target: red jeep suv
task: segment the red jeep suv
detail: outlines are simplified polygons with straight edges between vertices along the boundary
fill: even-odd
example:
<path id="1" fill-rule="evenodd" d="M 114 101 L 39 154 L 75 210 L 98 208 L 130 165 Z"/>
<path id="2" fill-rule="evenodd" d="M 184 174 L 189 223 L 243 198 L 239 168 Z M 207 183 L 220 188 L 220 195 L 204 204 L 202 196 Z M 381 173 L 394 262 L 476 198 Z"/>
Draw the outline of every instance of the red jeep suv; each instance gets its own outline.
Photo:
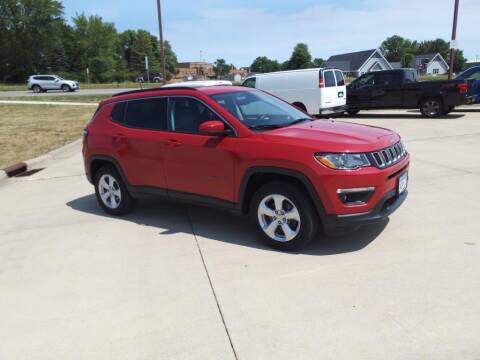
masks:
<path id="1" fill-rule="evenodd" d="M 282 100 L 259 90 L 233 86 L 204 86 L 182 86 L 125 92 L 103 101 L 84 132 L 83 152 L 85 169 L 88 179 L 95 187 L 96 196 L 101 207 L 109 214 L 122 215 L 131 210 L 137 199 L 146 195 L 159 195 L 178 200 L 217 206 L 250 216 L 262 237 L 269 245 L 282 250 L 296 249 L 308 243 L 315 235 L 319 226 L 328 234 L 339 228 L 350 228 L 380 220 L 388 216 L 400 206 L 407 196 L 409 156 L 398 134 L 386 129 L 329 120 L 316 120 Z"/>

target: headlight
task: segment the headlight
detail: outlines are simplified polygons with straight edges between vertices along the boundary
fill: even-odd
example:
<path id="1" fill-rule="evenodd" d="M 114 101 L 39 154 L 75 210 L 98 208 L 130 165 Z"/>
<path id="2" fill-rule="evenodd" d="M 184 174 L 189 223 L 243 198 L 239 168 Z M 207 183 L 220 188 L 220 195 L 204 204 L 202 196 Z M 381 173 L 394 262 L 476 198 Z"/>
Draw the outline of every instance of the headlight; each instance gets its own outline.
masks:
<path id="1" fill-rule="evenodd" d="M 404 141 L 402 140 L 400 142 L 402 147 L 406 153 L 407 151 L 408 153 L 407 147 Z"/>
<path id="2" fill-rule="evenodd" d="M 329 168 L 333 169 L 342 170 L 353 170 L 361 167 L 372 166 L 366 154 L 360 153 L 355 154 L 347 153 L 334 153 L 332 154 L 318 153 L 314 155 L 318 161 Z"/>

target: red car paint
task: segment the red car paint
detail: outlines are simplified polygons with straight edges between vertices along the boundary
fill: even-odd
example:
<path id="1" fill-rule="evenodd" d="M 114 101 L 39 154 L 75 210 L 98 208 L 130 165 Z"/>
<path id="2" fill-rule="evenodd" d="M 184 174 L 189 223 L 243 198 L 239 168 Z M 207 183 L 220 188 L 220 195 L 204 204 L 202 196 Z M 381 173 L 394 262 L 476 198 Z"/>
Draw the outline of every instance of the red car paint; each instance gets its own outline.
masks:
<path id="1" fill-rule="evenodd" d="M 242 201 L 242 184 L 250 169 L 257 168 L 286 169 L 302 175 L 312 184 L 326 215 L 365 214 L 375 208 L 384 195 L 396 189 L 399 177 L 409 169 L 409 153 L 395 165 L 382 169 L 372 166 L 351 170 L 335 170 L 328 168 L 315 159 L 314 153 L 358 153 L 371 152 L 386 148 L 400 141 L 399 135 L 388 129 L 330 120 L 317 120 L 268 131 L 256 132 L 251 130 L 211 98 L 210 95 L 238 91 L 254 91 L 258 90 L 232 86 L 213 86 L 194 89 L 176 88 L 129 93 L 111 98 L 102 102 L 94 118 L 87 127 L 83 151 L 86 172 L 90 180 L 92 176 L 92 159 L 96 156 L 114 159 L 130 185 L 170 190 L 222 200 L 237 205 Z M 149 97 L 187 96 L 195 98 L 206 104 L 214 110 L 235 129 L 236 136 L 226 137 L 129 128 L 111 121 L 110 114 L 116 102 Z M 337 189 L 375 186 L 375 192 L 365 204 L 347 205 L 340 200 Z"/>

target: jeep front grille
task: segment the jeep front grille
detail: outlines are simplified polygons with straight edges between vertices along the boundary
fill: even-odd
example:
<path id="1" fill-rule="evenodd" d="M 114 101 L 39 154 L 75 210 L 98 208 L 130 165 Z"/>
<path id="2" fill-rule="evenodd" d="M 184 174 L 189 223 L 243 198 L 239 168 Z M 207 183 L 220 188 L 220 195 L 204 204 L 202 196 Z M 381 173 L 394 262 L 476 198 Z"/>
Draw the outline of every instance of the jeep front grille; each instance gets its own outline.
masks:
<path id="1" fill-rule="evenodd" d="M 407 151 L 403 146 L 401 142 L 399 142 L 390 147 L 379 150 L 370 154 L 373 160 L 373 164 L 379 168 L 383 169 L 391 166 L 397 163 L 401 160 L 407 155 Z"/>

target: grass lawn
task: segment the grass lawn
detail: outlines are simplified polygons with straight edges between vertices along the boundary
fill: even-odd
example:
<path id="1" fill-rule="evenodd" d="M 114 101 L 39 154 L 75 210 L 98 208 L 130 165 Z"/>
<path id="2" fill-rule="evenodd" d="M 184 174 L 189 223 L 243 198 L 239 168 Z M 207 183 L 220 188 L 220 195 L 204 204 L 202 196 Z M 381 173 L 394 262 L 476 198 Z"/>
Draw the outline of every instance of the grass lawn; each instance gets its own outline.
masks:
<path id="1" fill-rule="evenodd" d="M 70 95 L 44 96 L 24 96 L 8 97 L 2 96 L 0 91 L 0 100 L 4 100 L 27 101 L 36 101 L 43 102 L 41 101 L 64 102 L 80 102 L 89 103 L 87 102 L 97 103 L 111 96 L 112 95 L 73 95 L 75 96 Z"/>
<path id="2" fill-rule="evenodd" d="M 85 125 L 91 118 L 96 107 L 54 106 L 42 105 L 0 105 L 0 169 L 4 167 L 39 156 L 73 141 L 81 137 L 81 133 Z"/>

